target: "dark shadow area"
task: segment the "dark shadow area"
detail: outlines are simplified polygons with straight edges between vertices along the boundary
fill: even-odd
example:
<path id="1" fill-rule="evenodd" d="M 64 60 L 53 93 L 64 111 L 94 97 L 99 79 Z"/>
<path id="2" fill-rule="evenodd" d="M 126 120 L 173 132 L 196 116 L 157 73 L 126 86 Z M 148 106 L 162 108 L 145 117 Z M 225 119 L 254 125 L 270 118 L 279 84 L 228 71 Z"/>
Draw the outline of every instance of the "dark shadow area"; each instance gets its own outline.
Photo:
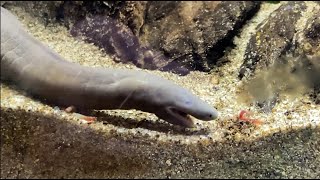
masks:
<path id="1" fill-rule="evenodd" d="M 188 128 L 180 127 L 182 126 L 174 125 L 170 124 L 163 120 L 159 119 L 157 120 L 159 121 L 151 121 L 147 119 L 144 119 L 140 121 L 138 121 L 134 119 L 128 118 L 124 118 L 120 116 L 115 116 L 107 114 L 108 113 L 100 112 L 96 111 L 93 115 L 97 117 L 98 117 L 98 121 L 102 121 L 105 124 L 111 124 L 118 127 L 121 127 L 129 129 L 140 128 L 147 129 L 151 131 L 154 131 L 164 133 L 169 133 L 173 135 L 184 135 L 188 136 L 199 135 L 206 135 L 210 133 L 208 129 L 203 128 L 203 129 L 192 130 Z"/>
<path id="2" fill-rule="evenodd" d="M 95 130 L 86 125 L 78 125 L 66 120 L 42 115 L 37 113 L 1 108 L 1 177 L 6 178 L 124 178 L 143 178 L 147 177 L 170 178 L 317 178 L 320 174 L 319 164 L 320 158 L 320 129 L 312 127 L 300 129 L 292 129 L 288 131 L 279 131 L 252 141 L 236 141 L 232 139 L 204 143 L 200 137 L 198 143 L 184 144 L 174 142 L 169 139 L 165 142 L 153 140 L 147 136 L 141 137 L 134 135 L 126 135 L 103 130 Z M 164 163 L 170 159 L 170 164 Z"/>
<path id="3" fill-rule="evenodd" d="M 2 178 L 26 178 L 30 177 L 37 178 L 74 178 L 119 177 L 134 177 L 143 174 L 145 170 L 150 167 L 150 161 L 146 158 L 138 155 L 143 153 L 139 149 L 135 144 L 129 142 L 134 140 L 126 140 L 120 137 L 95 130 L 86 125 L 81 126 L 64 119 L 57 118 L 53 116 L 45 116 L 40 113 L 28 112 L 24 110 L 1 109 L 1 173 Z"/>
<path id="4" fill-rule="evenodd" d="M 293 129 L 286 131 L 279 131 L 251 142 L 244 141 L 236 142 L 232 140 L 226 142 L 221 146 L 221 150 L 210 152 L 212 159 L 207 160 L 211 162 L 215 160 L 221 164 L 221 170 L 213 170 L 216 172 L 211 174 L 211 176 L 222 178 L 301 178 L 315 178 L 319 177 L 320 173 L 318 165 L 320 163 L 319 159 L 320 155 L 320 128 L 310 128 Z M 213 175 L 216 174 L 228 174 L 228 176 L 222 175 Z M 210 168 L 205 171 L 210 173 L 211 168 Z"/>

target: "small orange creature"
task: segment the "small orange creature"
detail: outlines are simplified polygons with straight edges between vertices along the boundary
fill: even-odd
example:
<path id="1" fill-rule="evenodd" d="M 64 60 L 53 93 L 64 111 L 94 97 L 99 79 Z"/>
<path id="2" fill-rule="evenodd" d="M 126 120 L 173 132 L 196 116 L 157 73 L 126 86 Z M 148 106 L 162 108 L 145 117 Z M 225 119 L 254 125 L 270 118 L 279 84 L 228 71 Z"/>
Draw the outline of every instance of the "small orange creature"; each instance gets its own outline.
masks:
<path id="1" fill-rule="evenodd" d="M 82 122 L 88 124 L 90 124 L 96 121 L 97 119 L 97 117 L 90 116 L 86 116 L 78 113 L 74 113 L 78 119 L 79 118 L 81 121 Z"/>
<path id="2" fill-rule="evenodd" d="M 246 121 L 258 126 L 262 124 L 264 122 L 258 119 L 253 119 L 249 118 L 252 114 L 250 111 L 242 110 L 241 110 L 238 117 L 239 120 Z M 247 117 L 248 115 L 249 117 Z"/>
<path id="3" fill-rule="evenodd" d="M 83 122 L 87 124 L 90 124 L 96 121 L 97 119 L 97 117 L 83 115 L 79 113 L 74 112 L 76 111 L 76 108 L 74 106 L 70 106 L 66 108 L 65 111 L 65 112 L 70 113 L 74 113 L 78 119 L 79 118 L 81 121 L 82 122 Z"/>

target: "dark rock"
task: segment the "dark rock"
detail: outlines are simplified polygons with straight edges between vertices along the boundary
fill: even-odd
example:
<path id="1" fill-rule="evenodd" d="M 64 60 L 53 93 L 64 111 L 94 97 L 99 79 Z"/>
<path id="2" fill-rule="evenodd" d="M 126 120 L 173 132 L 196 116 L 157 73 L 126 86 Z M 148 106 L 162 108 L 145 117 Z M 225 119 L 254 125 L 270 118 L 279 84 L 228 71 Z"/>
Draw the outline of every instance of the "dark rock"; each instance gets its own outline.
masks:
<path id="1" fill-rule="evenodd" d="M 255 13 L 259 9 L 260 2 L 244 2 L 160 2 L 148 2 L 147 7 L 147 11 L 145 17 L 145 22 L 141 30 L 140 39 L 143 43 L 151 46 L 151 48 L 163 51 L 166 56 L 181 64 L 185 65 L 191 69 L 202 70 L 208 70 L 217 63 L 218 59 L 223 56 L 225 48 L 232 44 L 232 39 L 243 23 Z"/>
<path id="2" fill-rule="evenodd" d="M 248 87 L 254 87 L 254 84 L 259 84 L 259 88 L 249 88 L 248 90 L 255 100 L 260 99 L 264 100 L 257 103 L 258 107 L 268 105 L 269 98 L 281 92 L 292 95 L 303 93 L 309 93 L 315 103 L 319 102 L 320 82 L 320 37 L 319 33 L 320 29 L 320 14 L 315 7 L 312 12 L 307 12 L 312 17 L 306 20 L 307 24 L 297 24 L 298 20 L 305 17 L 301 17 L 301 12 L 305 11 L 306 7 L 304 2 L 288 2 L 279 7 L 266 21 L 262 23 L 256 33 L 251 38 L 246 50 L 243 63 L 240 70 L 239 77 L 242 78 L 246 75 L 251 76 Z M 264 70 L 252 78 L 256 69 Z M 298 27 L 305 27 L 301 29 L 298 32 Z"/>
<path id="3" fill-rule="evenodd" d="M 319 85 L 316 89 L 315 87 L 314 93 L 313 91 L 310 95 L 311 99 L 316 103 L 314 104 L 320 104 L 320 87 Z"/>
<path id="4" fill-rule="evenodd" d="M 63 1 L 35 1 L 27 2 L 27 3 L 24 1 L 6 1 L 4 5 L 4 7 L 7 5 L 13 6 L 17 6 L 22 8 L 27 12 L 31 14 L 35 17 L 37 17 L 41 20 L 42 20 L 44 24 L 47 24 L 51 22 L 55 22 L 56 21 L 57 11 L 64 3 Z"/>
<path id="5" fill-rule="evenodd" d="M 124 7 L 119 10 L 119 14 L 118 17 L 119 21 L 126 25 L 132 30 L 134 35 L 139 36 L 141 29 L 144 23 L 147 5 L 147 1 L 126 1 Z"/>
<path id="6" fill-rule="evenodd" d="M 94 15 L 107 15 L 111 17 L 116 17 L 118 14 L 120 9 L 124 6 L 124 2 L 120 1 L 65 1 L 63 5 L 60 8 L 60 12 L 61 13 L 57 12 L 58 15 L 59 13 L 62 17 L 59 19 L 65 22 L 65 26 L 69 28 L 70 27 L 77 21 L 82 19 L 87 16 Z"/>
<path id="7" fill-rule="evenodd" d="M 296 47 L 295 52 L 297 55 L 304 56 L 307 61 L 303 69 L 307 77 L 306 82 L 310 88 L 313 88 L 313 90 L 310 94 L 311 99 L 317 104 L 320 104 L 320 32 L 320 12 L 315 12 L 313 17 L 309 18 L 303 31 L 297 34 L 295 39 L 296 39 L 295 43 Z"/>
<path id="8" fill-rule="evenodd" d="M 258 66 L 266 67 L 276 61 L 279 56 L 285 52 L 291 47 L 293 38 L 296 30 L 295 25 L 297 21 L 301 16 L 301 12 L 305 11 L 306 7 L 304 2 L 298 1 L 300 2 L 290 2 L 286 3 L 281 6 L 266 19 L 266 22 L 261 23 L 256 33 L 252 36 L 248 45 L 247 46 L 244 58 L 244 62 L 241 66 L 239 76 L 240 79 L 244 77 L 247 73 L 252 74 Z"/>
<path id="9" fill-rule="evenodd" d="M 38 1 L 31 1 L 27 3 L 24 1 L 6 1 L 3 3 L 21 7 L 22 8 L 32 15 L 41 19 L 45 21 L 45 24 L 59 22 L 63 23 L 68 29 L 73 23 L 89 14 L 89 15 L 102 14 L 108 15 L 112 17 L 116 16 L 121 8 L 122 8 L 125 2 L 119 1 Z"/>
<path id="10" fill-rule="evenodd" d="M 295 39 L 297 40 L 294 42 L 296 46 L 296 53 L 301 55 L 302 54 L 308 56 L 312 63 L 320 65 L 320 61 L 315 59 L 320 58 L 320 12 L 316 12 L 311 18 L 309 18 L 307 22 L 303 31 L 298 33 L 297 34 Z"/>
<path id="11" fill-rule="evenodd" d="M 152 70 L 159 69 L 165 71 L 171 71 L 183 75 L 189 73 L 189 71 L 178 65 L 173 63 L 171 64 L 167 64 L 170 62 L 161 52 L 155 51 L 145 46 L 141 45 L 138 38 L 133 33 L 129 28 L 120 22 L 106 15 L 96 15 L 91 18 L 88 17 L 82 20 L 75 23 L 72 28 L 70 32 L 73 36 L 78 37 L 82 37 L 88 42 L 93 43 L 97 46 L 105 50 L 106 53 L 113 55 L 116 60 L 122 62 L 127 63 L 131 62 L 138 67 Z"/>

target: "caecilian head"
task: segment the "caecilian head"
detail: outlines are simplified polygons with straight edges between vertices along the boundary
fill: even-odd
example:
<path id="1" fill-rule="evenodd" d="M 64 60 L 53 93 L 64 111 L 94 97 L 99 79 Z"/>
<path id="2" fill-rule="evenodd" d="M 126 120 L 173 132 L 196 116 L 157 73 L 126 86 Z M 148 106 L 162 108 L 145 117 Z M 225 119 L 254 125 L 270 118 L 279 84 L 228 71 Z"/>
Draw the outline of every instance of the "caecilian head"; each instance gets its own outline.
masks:
<path id="1" fill-rule="evenodd" d="M 194 127 L 194 123 L 190 115 L 200 120 L 208 121 L 216 119 L 218 116 L 217 110 L 186 89 L 170 82 L 169 84 L 159 84 L 150 89 L 148 96 L 149 96 L 150 105 L 156 107 L 153 113 L 157 115 L 160 118 L 170 123 L 187 127 Z"/>

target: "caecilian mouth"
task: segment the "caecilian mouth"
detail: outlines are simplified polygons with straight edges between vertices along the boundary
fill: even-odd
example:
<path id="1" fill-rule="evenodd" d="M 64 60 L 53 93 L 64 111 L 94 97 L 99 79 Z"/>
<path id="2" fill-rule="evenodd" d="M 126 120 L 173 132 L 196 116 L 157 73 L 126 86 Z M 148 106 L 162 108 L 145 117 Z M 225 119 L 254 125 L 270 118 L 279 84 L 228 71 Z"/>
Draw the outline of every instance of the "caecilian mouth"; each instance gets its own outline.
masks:
<path id="1" fill-rule="evenodd" d="M 193 124 L 193 121 L 190 115 L 184 112 L 173 107 L 168 107 L 167 109 L 169 113 L 179 120 L 179 121 L 188 123 L 189 124 Z"/>

